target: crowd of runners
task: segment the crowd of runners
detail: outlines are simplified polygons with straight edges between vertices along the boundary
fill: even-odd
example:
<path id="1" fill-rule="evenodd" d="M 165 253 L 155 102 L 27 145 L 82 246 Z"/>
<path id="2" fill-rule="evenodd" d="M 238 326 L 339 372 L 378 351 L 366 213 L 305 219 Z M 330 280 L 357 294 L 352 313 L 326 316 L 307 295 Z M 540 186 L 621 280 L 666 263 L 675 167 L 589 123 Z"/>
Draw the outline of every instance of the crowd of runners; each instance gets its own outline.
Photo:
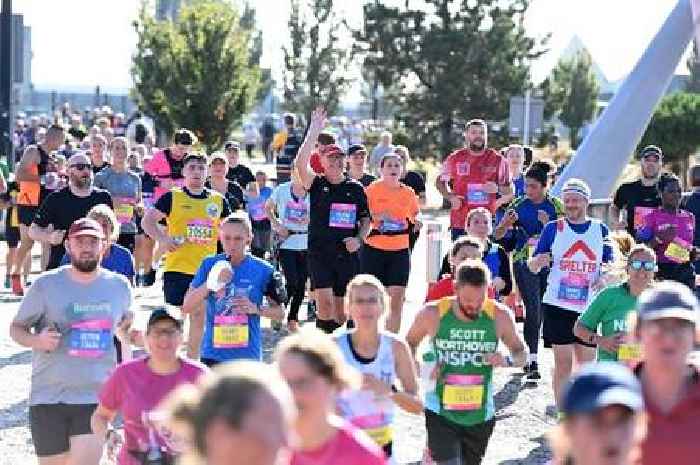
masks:
<path id="1" fill-rule="evenodd" d="M 342 144 L 327 129 L 327 114 L 319 107 L 303 132 L 293 115 L 284 116 L 285 132 L 274 140 L 276 184 L 241 163 L 239 142 L 228 141 L 219 153 L 205 154 L 191 130 L 176 130 L 169 147 L 152 150 L 112 131 L 83 131 L 77 150 L 62 159 L 59 152 L 77 132 L 55 124 L 25 149 L 12 177 L 0 176 L 9 248 L 6 287 L 23 297 L 9 332 L 14 341 L 33 350 L 29 418 L 33 443 L 40 465 L 97 465 L 103 456 L 122 465 L 187 463 L 190 459 L 211 465 L 348 465 L 393 463 L 396 409 L 424 416 L 427 435 L 423 462 L 444 465 L 481 464 L 495 425 L 494 369 L 524 372 L 526 383 L 538 383 L 541 377 L 538 355 L 543 345 L 554 353 L 553 386 L 540 389 L 557 406 L 550 437 L 554 465 L 694 464 L 700 454 L 700 371 L 687 361 L 697 342 L 700 306 L 695 294 L 695 262 L 699 257 L 700 190 L 683 198 L 679 177 L 662 171 L 663 152 L 649 145 L 638 154 L 642 177 L 617 189 L 609 218 L 589 218 L 590 189 L 584 179 L 566 179 L 558 198 L 549 192 L 556 167 L 519 145 L 490 149 L 486 122 L 474 119 L 465 124 L 463 146 L 446 157 L 435 186 L 450 208 L 451 247 L 414 320 L 403 314 L 413 251 L 421 231 L 426 197 L 425 179 L 410 168 L 409 147 L 393 145 L 387 132 L 372 153 L 362 143 Z M 144 330 L 134 328 L 134 286 L 151 286 L 161 281 L 165 306 L 151 312 Z M 274 365 L 263 364 L 263 319 L 290 333 L 275 348 Z M 46 249 L 42 273 L 28 286 L 28 257 L 36 240 Z M 700 189 L 700 167 L 692 168 L 689 182 Z"/>

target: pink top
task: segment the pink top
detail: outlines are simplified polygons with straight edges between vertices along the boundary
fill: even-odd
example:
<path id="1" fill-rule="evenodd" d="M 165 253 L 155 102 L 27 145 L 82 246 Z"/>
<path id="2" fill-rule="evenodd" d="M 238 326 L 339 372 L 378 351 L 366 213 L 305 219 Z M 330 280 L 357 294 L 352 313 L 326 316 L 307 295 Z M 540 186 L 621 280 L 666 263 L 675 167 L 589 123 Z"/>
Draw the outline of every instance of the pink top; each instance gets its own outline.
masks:
<path id="1" fill-rule="evenodd" d="M 153 155 L 153 156 L 144 166 L 144 170 L 156 179 L 159 180 L 163 178 L 169 178 L 171 174 L 171 168 L 164 150 L 160 150 Z M 157 185 L 154 190 L 154 203 L 165 193 L 169 190 Z M 175 181 L 178 185 L 178 187 L 182 187 L 182 178 Z"/>
<path id="2" fill-rule="evenodd" d="M 672 225 L 676 226 L 676 236 L 671 242 L 664 242 L 654 248 L 656 253 L 658 262 L 663 263 L 681 263 L 689 261 L 684 256 L 683 251 L 687 251 L 692 247 L 694 235 L 695 220 L 693 214 L 684 210 L 680 210 L 673 214 L 659 208 L 650 212 L 644 216 L 642 228 L 637 232 L 637 238 L 645 242 L 650 241 L 660 231 Z"/>
<path id="3" fill-rule="evenodd" d="M 363 432 L 343 420 L 343 424 L 333 438 L 321 447 L 311 451 L 294 451 L 290 465 L 383 465 L 387 463 L 383 451 Z"/>
<path id="4" fill-rule="evenodd" d="M 118 366 L 104 384 L 99 395 L 99 403 L 108 410 L 121 412 L 124 420 L 125 443 L 120 452 L 118 459 L 119 465 L 139 465 L 140 462 L 130 455 L 128 451 L 148 450 L 149 438 L 149 427 L 143 424 L 143 414 L 153 411 L 166 396 L 179 385 L 187 383 L 192 383 L 205 372 L 206 367 L 186 359 L 180 359 L 181 367 L 178 372 L 168 375 L 160 375 L 153 373 L 147 364 L 147 357 L 143 357 L 122 364 Z M 158 425 L 153 431 L 154 436 L 160 445 L 170 450 L 177 450 L 170 434 Z"/>

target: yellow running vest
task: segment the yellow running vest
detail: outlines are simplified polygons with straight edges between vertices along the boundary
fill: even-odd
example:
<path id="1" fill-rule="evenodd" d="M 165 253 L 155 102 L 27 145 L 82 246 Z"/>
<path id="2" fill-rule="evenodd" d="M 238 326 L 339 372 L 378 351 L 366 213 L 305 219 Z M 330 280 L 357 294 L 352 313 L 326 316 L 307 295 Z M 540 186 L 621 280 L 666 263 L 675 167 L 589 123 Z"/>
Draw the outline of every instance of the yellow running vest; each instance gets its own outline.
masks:
<path id="1" fill-rule="evenodd" d="M 216 253 L 217 247 L 218 230 L 221 221 L 220 217 L 223 209 L 223 197 L 218 193 L 207 190 L 208 196 L 202 199 L 194 198 L 176 187 L 172 191 L 172 202 L 170 214 L 167 218 L 167 228 L 169 236 L 183 241 L 181 246 L 174 251 L 166 254 L 164 272 L 177 272 L 194 275 L 205 257 Z"/>

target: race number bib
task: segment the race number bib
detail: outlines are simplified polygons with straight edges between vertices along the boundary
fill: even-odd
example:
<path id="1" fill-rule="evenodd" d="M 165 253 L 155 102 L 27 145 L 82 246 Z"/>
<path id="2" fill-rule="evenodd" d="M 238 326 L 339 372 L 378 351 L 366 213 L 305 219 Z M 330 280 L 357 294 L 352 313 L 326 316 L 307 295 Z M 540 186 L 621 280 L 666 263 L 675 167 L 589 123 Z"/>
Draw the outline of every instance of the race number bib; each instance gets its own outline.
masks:
<path id="1" fill-rule="evenodd" d="M 70 333 L 68 341 L 68 353 L 72 356 L 84 358 L 99 358 L 103 356 L 110 350 L 112 350 L 112 322 L 107 319 L 93 319 L 73 323 L 70 328 Z"/>
<path id="2" fill-rule="evenodd" d="M 559 300 L 574 304 L 581 305 L 585 304 L 587 302 L 590 288 L 590 282 L 587 277 L 573 274 L 569 274 L 569 275 L 561 279 L 559 284 L 558 297 Z"/>
<path id="3" fill-rule="evenodd" d="M 249 213 L 253 221 L 262 221 L 268 218 L 264 208 L 264 202 L 257 200 L 255 201 L 249 202 L 248 207 L 249 205 Z"/>
<path id="4" fill-rule="evenodd" d="M 332 227 L 346 229 L 354 229 L 356 225 L 357 207 L 355 204 L 338 203 L 332 203 L 329 218 L 329 226 Z"/>
<path id="5" fill-rule="evenodd" d="M 185 235 L 187 241 L 198 244 L 204 244 L 208 243 L 214 239 L 214 230 L 212 220 L 205 219 L 207 220 L 192 220 L 187 223 Z"/>
<path id="6" fill-rule="evenodd" d="M 366 390 L 355 391 L 353 390 L 341 394 L 338 399 L 337 405 L 339 413 L 352 424 L 361 429 L 371 437 L 378 445 L 383 446 L 389 444 L 392 440 L 392 416 L 391 411 L 393 404 L 391 400 L 377 397 L 371 392 Z"/>
<path id="7" fill-rule="evenodd" d="M 116 198 L 114 211 L 118 221 L 121 225 L 130 223 L 133 221 L 134 213 L 134 209 L 135 199 L 126 197 L 124 198 Z"/>
<path id="8" fill-rule="evenodd" d="M 308 223 L 308 209 L 307 205 L 303 202 L 295 202 L 291 200 L 287 202 L 285 209 L 285 218 L 287 222 L 293 224 L 298 225 L 302 225 Z"/>
<path id="9" fill-rule="evenodd" d="M 234 314 L 232 315 L 217 315 L 214 317 L 213 338 L 213 347 L 219 349 L 241 348 L 248 346 L 249 336 L 248 315 L 244 314 Z"/>
<path id="10" fill-rule="evenodd" d="M 488 193 L 484 189 L 484 184 L 473 184 L 471 183 L 467 185 L 467 193 L 466 197 L 467 203 L 471 206 L 487 206 L 489 203 L 489 197 Z"/>
<path id="11" fill-rule="evenodd" d="M 485 389 L 483 375 L 468 375 L 450 374 L 445 377 L 444 382 L 442 401 L 444 410 L 461 411 L 468 411 L 477 410 L 481 408 L 483 402 Z"/>
<path id="12" fill-rule="evenodd" d="M 641 359 L 642 353 L 642 349 L 640 344 L 634 343 L 623 343 L 618 346 L 617 357 L 618 355 L 618 361 L 625 362 L 633 362 Z"/>
<path id="13" fill-rule="evenodd" d="M 386 217 L 381 220 L 378 228 L 381 233 L 399 232 L 404 231 L 408 228 L 405 221 L 388 217 Z"/>
<path id="14" fill-rule="evenodd" d="M 690 252 L 688 248 L 691 245 L 679 238 L 675 238 L 667 247 L 664 253 L 669 259 L 676 263 L 685 263 L 690 261 Z"/>

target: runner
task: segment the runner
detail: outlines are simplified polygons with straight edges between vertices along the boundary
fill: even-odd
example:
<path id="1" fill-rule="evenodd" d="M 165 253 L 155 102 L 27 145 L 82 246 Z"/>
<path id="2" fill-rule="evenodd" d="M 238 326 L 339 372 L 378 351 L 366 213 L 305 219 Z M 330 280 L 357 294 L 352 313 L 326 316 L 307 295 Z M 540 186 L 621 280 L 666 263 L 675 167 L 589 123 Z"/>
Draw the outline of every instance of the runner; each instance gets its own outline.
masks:
<path id="1" fill-rule="evenodd" d="M 335 342 L 316 329 L 306 330 L 283 339 L 275 350 L 275 359 L 282 375 L 291 389 L 299 412 L 295 427 L 298 443 L 292 455 L 290 465 L 309 465 L 313 464 L 336 465 L 378 465 L 386 463 L 383 452 L 366 434 L 338 416 L 336 412 L 338 395 L 346 389 L 359 386 L 357 375 L 343 359 L 343 355 Z"/>
<path id="2" fill-rule="evenodd" d="M 234 180 L 227 179 L 228 165 L 228 160 L 225 155 L 220 152 L 216 152 L 209 158 L 209 174 L 210 176 L 205 185 L 209 189 L 211 189 L 223 195 L 227 201 L 231 210 L 233 211 L 241 209 L 244 203 L 244 194 L 241 186 Z"/>
<path id="3" fill-rule="evenodd" d="M 456 268 L 464 261 L 468 259 L 475 260 L 483 260 L 484 250 L 482 242 L 477 238 L 470 236 L 462 236 L 453 242 L 449 257 L 450 267 L 450 273 L 442 275 L 441 279 L 434 283 L 429 285 L 427 294 L 425 299 L 425 303 L 438 300 L 455 295 L 454 288 L 454 278 Z M 494 298 L 493 288 L 489 287 L 489 298 Z"/>
<path id="4" fill-rule="evenodd" d="M 610 207 L 610 224 L 615 225 L 615 229 L 626 229 L 628 233 L 635 237 L 638 229 L 643 225 L 643 220 L 647 213 L 661 205 L 661 199 L 657 186 L 661 172 L 663 161 L 663 155 L 661 150 L 658 146 L 648 145 L 639 154 L 641 173 L 640 179 L 620 185 L 615 193 L 612 205 Z"/>
<path id="5" fill-rule="evenodd" d="M 320 153 L 324 150 L 324 147 L 336 144 L 336 140 L 335 135 L 329 132 L 321 132 L 318 137 L 318 138 L 314 152 L 311 155 L 309 163 L 312 170 L 317 174 L 324 174 L 324 169 L 321 161 L 321 157 Z"/>
<path id="6" fill-rule="evenodd" d="M 115 212 L 120 225 L 117 243 L 133 253 L 135 249 L 135 237 L 138 229 L 135 220 L 135 211 L 137 206 L 141 204 L 141 180 L 139 176 L 128 169 L 127 165 L 128 143 L 125 137 L 115 137 L 109 145 L 112 165 L 105 167 L 96 174 L 94 183 L 96 187 L 106 190 L 112 196 Z"/>
<path id="7" fill-rule="evenodd" d="M 693 214 L 680 208 L 682 189 L 680 181 L 674 174 L 665 173 L 660 176 L 657 187 L 661 198 L 661 207 L 653 209 L 645 215 L 637 234 L 638 240 L 646 243 L 655 250 L 658 260 L 658 269 L 657 278 L 674 280 L 682 283 L 694 290 L 695 286 L 695 270 L 692 262 L 698 254 L 698 250 L 693 245 L 695 230 L 695 219 Z"/>
<path id="8" fill-rule="evenodd" d="M 43 273 L 28 290 L 10 327 L 10 336 L 17 344 L 33 349 L 33 363 L 29 413 L 33 444 L 41 465 L 61 465 L 65 464 L 92 465 L 98 463 L 101 453 L 101 440 L 91 431 L 90 418 L 96 406 L 98 389 L 116 362 L 111 336 L 119 329 L 127 330 L 133 317 L 130 309 L 133 304 L 131 290 L 126 278 L 98 267 L 103 249 L 103 232 L 95 220 L 81 219 L 71 225 L 66 243 L 72 259 L 72 265 Z"/>
<path id="9" fill-rule="evenodd" d="M 542 312 L 541 303 L 547 285 L 548 269 L 543 269 L 537 274 L 532 273 L 528 267 L 527 261 L 534 251 L 545 224 L 558 218 L 564 216 L 564 206 L 558 198 L 550 195 L 548 191 L 549 174 L 554 169 L 550 163 L 537 161 L 525 173 L 525 194 L 516 198 L 507 206 L 504 214 L 497 214 L 498 225 L 495 230 L 494 239 L 504 244 L 507 250 L 512 250 L 513 270 L 516 284 L 525 308 L 525 319 L 523 327 L 523 334 L 529 350 L 529 359 L 526 367 L 527 379 L 533 381 L 541 379 L 538 363 L 538 352 L 542 322 Z"/>
<path id="10" fill-rule="evenodd" d="M 95 134 L 90 137 L 90 148 L 89 152 L 92 165 L 93 174 L 97 174 L 102 170 L 110 166 L 109 159 L 105 152 L 107 151 L 108 141 L 102 134 Z"/>
<path id="11" fill-rule="evenodd" d="M 295 163 L 301 179 L 310 196 L 309 253 L 309 269 L 313 285 L 318 312 L 316 326 L 329 334 L 345 322 L 345 313 L 343 309 L 343 300 L 348 282 L 359 272 L 360 264 L 358 251 L 369 233 L 370 221 L 366 195 L 360 184 L 344 175 L 345 156 L 336 145 L 324 146 L 321 157 L 325 173 L 321 175 L 316 174 L 309 168 L 309 157 L 321 130 L 325 126 L 326 112 L 320 107 L 313 112 L 307 134 L 296 158 Z"/>
<path id="12" fill-rule="evenodd" d="M 381 321 L 387 309 L 387 295 L 383 285 L 372 275 L 357 275 L 348 285 L 346 296 L 346 306 L 349 316 L 355 323 L 355 330 L 341 334 L 335 338 L 347 363 L 363 375 L 362 389 L 342 392 L 339 401 L 339 413 L 347 420 L 367 433 L 382 448 L 389 458 L 392 454 L 394 408 L 395 404 L 410 413 L 420 415 L 424 408 L 418 396 L 418 386 L 413 359 L 404 341 L 380 328 Z M 401 390 L 397 389 L 396 378 L 400 381 Z"/>
<path id="13" fill-rule="evenodd" d="M 110 195 L 107 191 L 93 187 L 93 177 L 90 160 L 84 152 L 79 152 L 69 158 L 69 183 L 68 187 L 50 194 L 41 205 L 31 226 L 30 233 L 34 239 L 51 245 L 47 269 L 50 270 L 58 267 L 65 253 L 64 240 L 65 233 L 73 222 L 84 217 L 94 205 L 105 204 L 111 208 L 113 204 Z"/>
<path id="14" fill-rule="evenodd" d="M 283 320 L 286 301 L 284 279 L 265 261 L 253 256 L 246 251 L 252 240 L 252 227 L 244 212 L 235 212 L 223 221 L 219 230 L 219 237 L 225 253 L 203 258 L 191 283 L 182 307 L 183 313 L 190 314 L 198 312 L 206 300 L 204 334 L 201 340 L 201 361 L 209 367 L 228 361 L 244 359 L 262 360 L 262 335 L 260 325 L 261 317 L 277 320 Z M 267 304 L 262 300 L 267 297 Z"/>
<path id="15" fill-rule="evenodd" d="M 7 246 L 6 261 L 6 273 L 4 285 L 5 288 L 11 288 L 11 271 L 13 270 L 17 255 L 18 246 L 20 241 L 19 221 L 17 211 L 16 199 L 19 192 L 19 186 L 17 182 L 13 181 L 6 182 L 6 188 L 4 193 L 0 194 L 0 206 L 5 212 L 5 232 L 4 236 Z M 26 286 L 31 268 L 31 256 L 27 255 L 21 270 L 21 275 Z"/>
<path id="16" fill-rule="evenodd" d="M 209 465 L 281 465 L 286 457 L 290 439 L 290 431 L 296 415 L 291 394 L 288 387 L 271 366 L 257 362 L 235 362 L 202 377 L 196 386 L 178 390 L 170 402 L 171 415 L 175 427 L 183 427 L 190 450 L 183 454 L 181 463 L 205 463 Z"/>
<path id="17" fill-rule="evenodd" d="M 184 187 L 174 189 L 160 197 L 153 208 L 148 210 L 142 222 L 144 232 L 166 247 L 167 252 L 163 271 L 163 289 L 166 303 L 178 307 L 182 306 L 184 297 L 195 273 L 205 257 L 215 253 L 220 221 L 230 214 L 228 205 L 223 196 L 204 187 L 207 173 L 207 159 L 201 154 L 188 154 L 183 160 L 182 174 L 184 178 Z M 192 358 L 198 358 L 199 349 L 203 327 L 203 315 L 195 314 L 190 320 L 188 339 L 188 355 Z M 163 229 L 157 224 L 163 220 L 167 220 L 167 229 Z"/>
<path id="18" fill-rule="evenodd" d="M 426 204 L 426 188 L 423 176 L 419 173 L 408 169 L 411 160 L 408 148 L 402 145 L 398 145 L 394 147 L 394 152 L 401 157 L 403 170 L 400 181 L 404 184 L 413 189 L 414 193 L 418 196 L 419 207 L 424 208 Z M 412 252 L 420 233 L 421 222 L 409 226 L 409 250 Z"/>
<path id="19" fill-rule="evenodd" d="M 142 194 L 142 207 L 137 205 L 135 209 L 135 222 L 137 226 L 137 233 L 135 239 L 135 250 L 134 254 L 136 265 L 136 270 L 138 271 L 137 282 L 142 286 L 151 286 L 155 283 L 156 275 L 156 271 L 153 267 L 153 256 L 156 242 L 143 231 L 142 222 L 143 217 L 147 209 L 153 208 L 155 201 L 155 190 L 159 181 L 144 169 L 140 176 L 141 180 Z M 144 167 L 150 160 L 150 158 L 144 160 Z"/>
<path id="20" fill-rule="evenodd" d="M 597 357 L 598 361 L 619 361 L 627 363 L 634 363 L 640 358 L 639 346 L 632 341 L 630 327 L 631 320 L 630 315 L 636 313 L 637 299 L 642 292 L 652 285 L 656 268 L 656 256 L 650 248 L 644 245 L 638 245 L 633 247 L 628 256 L 626 270 L 629 278 L 622 284 L 608 287 L 597 294 L 586 310 L 579 318 L 574 328 L 574 335 L 580 339 L 598 346 Z"/>
<path id="21" fill-rule="evenodd" d="M 572 373 L 574 361 L 579 365 L 593 360 L 595 356 L 595 346 L 576 337 L 573 330 L 577 318 L 587 307 L 603 281 L 603 264 L 613 262 L 612 248 L 608 238 L 608 228 L 601 221 L 587 217 L 587 207 L 590 200 L 590 187 L 581 180 L 572 177 L 564 183 L 561 191 L 567 217 L 546 224 L 538 241 L 536 249 L 528 263 L 531 272 L 536 275 L 545 267 L 550 267 L 546 290 L 542 302 L 545 345 L 552 344 L 555 362 L 552 385 L 557 408 L 561 406 L 561 390 Z"/>
<path id="22" fill-rule="evenodd" d="M 523 342 L 517 332 L 512 315 L 507 308 L 487 297 L 490 277 L 488 269 L 482 261 L 468 260 L 458 265 L 455 276 L 456 296 L 428 304 L 418 314 L 406 338 L 413 355 L 424 338 L 430 337 L 430 349 L 423 357 L 425 364 L 421 369 L 425 384 L 425 418 L 430 454 L 437 464 L 476 465 L 481 463 L 495 424 L 494 390 L 492 382 L 493 368 L 498 367 L 522 367 L 526 363 L 527 353 Z M 505 356 L 496 350 L 501 340 L 512 354 Z"/>
<path id="23" fill-rule="evenodd" d="M 58 149 L 65 139 L 65 131 L 61 126 L 53 125 L 48 128 L 45 138 L 40 144 L 27 146 L 15 171 L 15 179 L 19 186 L 19 190 L 16 201 L 20 235 L 20 243 L 16 253 L 16 257 L 11 275 L 11 284 L 13 295 L 23 295 L 24 291 L 21 279 L 21 269 L 25 261 L 30 254 L 34 241 L 29 234 L 30 227 L 39 208 L 48 194 L 45 188 L 45 177 L 49 161 L 49 153 Z"/>
<path id="24" fill-rule="evenodd" d="M 451 208 L 450 217 L 452 241 L 464 233 L 464 227 L 467 214 L 471 209 L 479 207 L 486 207 L 494 214 L 497 203 L 497 194 L 504 196 L 511 195 L 513 191 L 510 172 L 506 160 L 494 150 L 487 147 L 487 124 L 482 120 L 470 120 L 466 125 L 464 134 L 466 146 L 453 152 L 444 160 L 441 174 L 436 181 L 436 187 L 442 196 L 450 202 Z M 448 186 L 451 181 L 452 187 Z"/>
<path id="25" fill-rule="evenodd" d="M 549 436 L 554 455 L 552 465 L 632 465 L 641 439 L 644 433 L 643 399 L 640 384 L 628 370 L 616 364 L 603 362 L 589 365 L 581 370 L 567 387 L 563 402 L 564 419 Z"/>
<path id="26" fill-rule="evenodd" d="M 364 145 L 356 144 L 349 147 L 348 152 L 348 169 L 347 173 L 349 177 L 361 183 L 366 188 L 378 178 L 366 172 L 366 165 L 367 151 Z"/>
<path id="27" fill-rule="evenodd" d="M 696 464 L 700 453 L 700 444 L 697 433 L 700 429 L 700 372 L 697 366 L 688 363 L 688 357 L 700 340 L 698 332 L 698 301 L 688 288 L 678 283 L 668 281 L 659 283 L 642 293 L 638 300 L 638 324 L 634 333 L 642 347 L 643 360 L 634 371 L 641 382 L 646 407 L 647 425 L 647 434 L 642 446 L 641 464 L 646 465 L 666 464 L 683 465 Z"/>
<path id="28" fill-rule="evenodd" d="M 411 267 L 408 230 L 410 224 L 417 224 L 419 211 L 418 200 L 412 189 L 400 183 L 400 178 L 403 169 L 400 157 L 392 152 L 383 156 L 379 164 L 381 178 L 366 188 L 366 194 L 372 221 L 372 228 L 360 252 L 362 272 L 377 277 L 387 289 L 391 298 L 389 315 L 386 322 L 386 329 L 391 332 L 398 333 L 400 329 L 402 311 L 405 298 L 405 289 L 408 282 Z"/>
<path id="29" fill-rule="evenodd" d="M 253 241 L 251 244 L 251 253 L 258 258 L 265 259 L 267 254 L 271 249 L 271 224 L 265 209 L 265 205 L 272 192 L 269 187 L 261 188 L 257 181 L 248 184 L 244 197 L 247 212 L 251 221 L 253 234 Z"/>
<path id="30" fill-rule="evenodd" d="M 272 150 L 276 152 L 276 169 L 277 183 L 280 184 L 289 181 L 294 162 L 303 140 L 303 132 L 296 128 L 296 119 L 295 115 L 287 113 L 283 117 L 285 129 L 276 134 L 272 144 Z"/>
<path id="31" fill-rule="evenodd" d="M 239 163 L 240 151 L 240 146 L 238 142 L 234 141 L 227 141 L 224 147 L 229 166 L 226 177 L 230 180 L 237 182 L 241 188 L 245 188 L 249 183 L 255 181 L 253 174 L 248 167 Z"/>
<path id="32" fill-rule="evenodd" d="M 287 326 L 290 332 L 295 332 L 298 328 L 298 312 L 305 295 L 306 284 L 308 277 L 308 247 L 309 197 L 295 169 L 292 174 L 292 181 L 276 187 L 266 205 L 266 210 L 277 238 L 281 241 L 278 247 L 280 264 L 285 278 L 287 294 L 289 301 L 289 311 L 287 319 Z"/>
<path id="33" fill-rule="evenodd" d="M 153 464 L 158 457 L 162 464 L 174 463 L 174 458 L 180 451 L 182 444 L 177 444 L 170 431 L 161 427 L 163 413 L 157 410 L 163 400 L 180 385 L 187 383 L 194 383 L 205 371 L 206 367 L 177 355 L 182 342 L 182 321 L 163 308 L 154 310 L 149 317 L 146 329 L 146 341 L 147 355 L 118 366 L 101 387 L 99 395 L 99 403 L 91 418 L 92 431 L 104 441 L 109 439 L 110 425 L 115 419 L 118 413 L 122 415 L 126 440 L 120 451 L 117 461 L 118 465 L 142 465 L 147 458 Z"/>
<path id="34" fill-rule="evenodd" d="M 156 201 L 173 187 L 182 187 L 184 183 L 183 175 L 184 159 L 197 142 L 196 136 L 190 131 L 186 129 L 180 129 L 175 132 L 173 140 L 173 145 L 169 148 L 154 153 L 152 158 L 144 166 L 145 171 L 150 174 L 157 183 L 154 194 L 154 202 Z"/>

